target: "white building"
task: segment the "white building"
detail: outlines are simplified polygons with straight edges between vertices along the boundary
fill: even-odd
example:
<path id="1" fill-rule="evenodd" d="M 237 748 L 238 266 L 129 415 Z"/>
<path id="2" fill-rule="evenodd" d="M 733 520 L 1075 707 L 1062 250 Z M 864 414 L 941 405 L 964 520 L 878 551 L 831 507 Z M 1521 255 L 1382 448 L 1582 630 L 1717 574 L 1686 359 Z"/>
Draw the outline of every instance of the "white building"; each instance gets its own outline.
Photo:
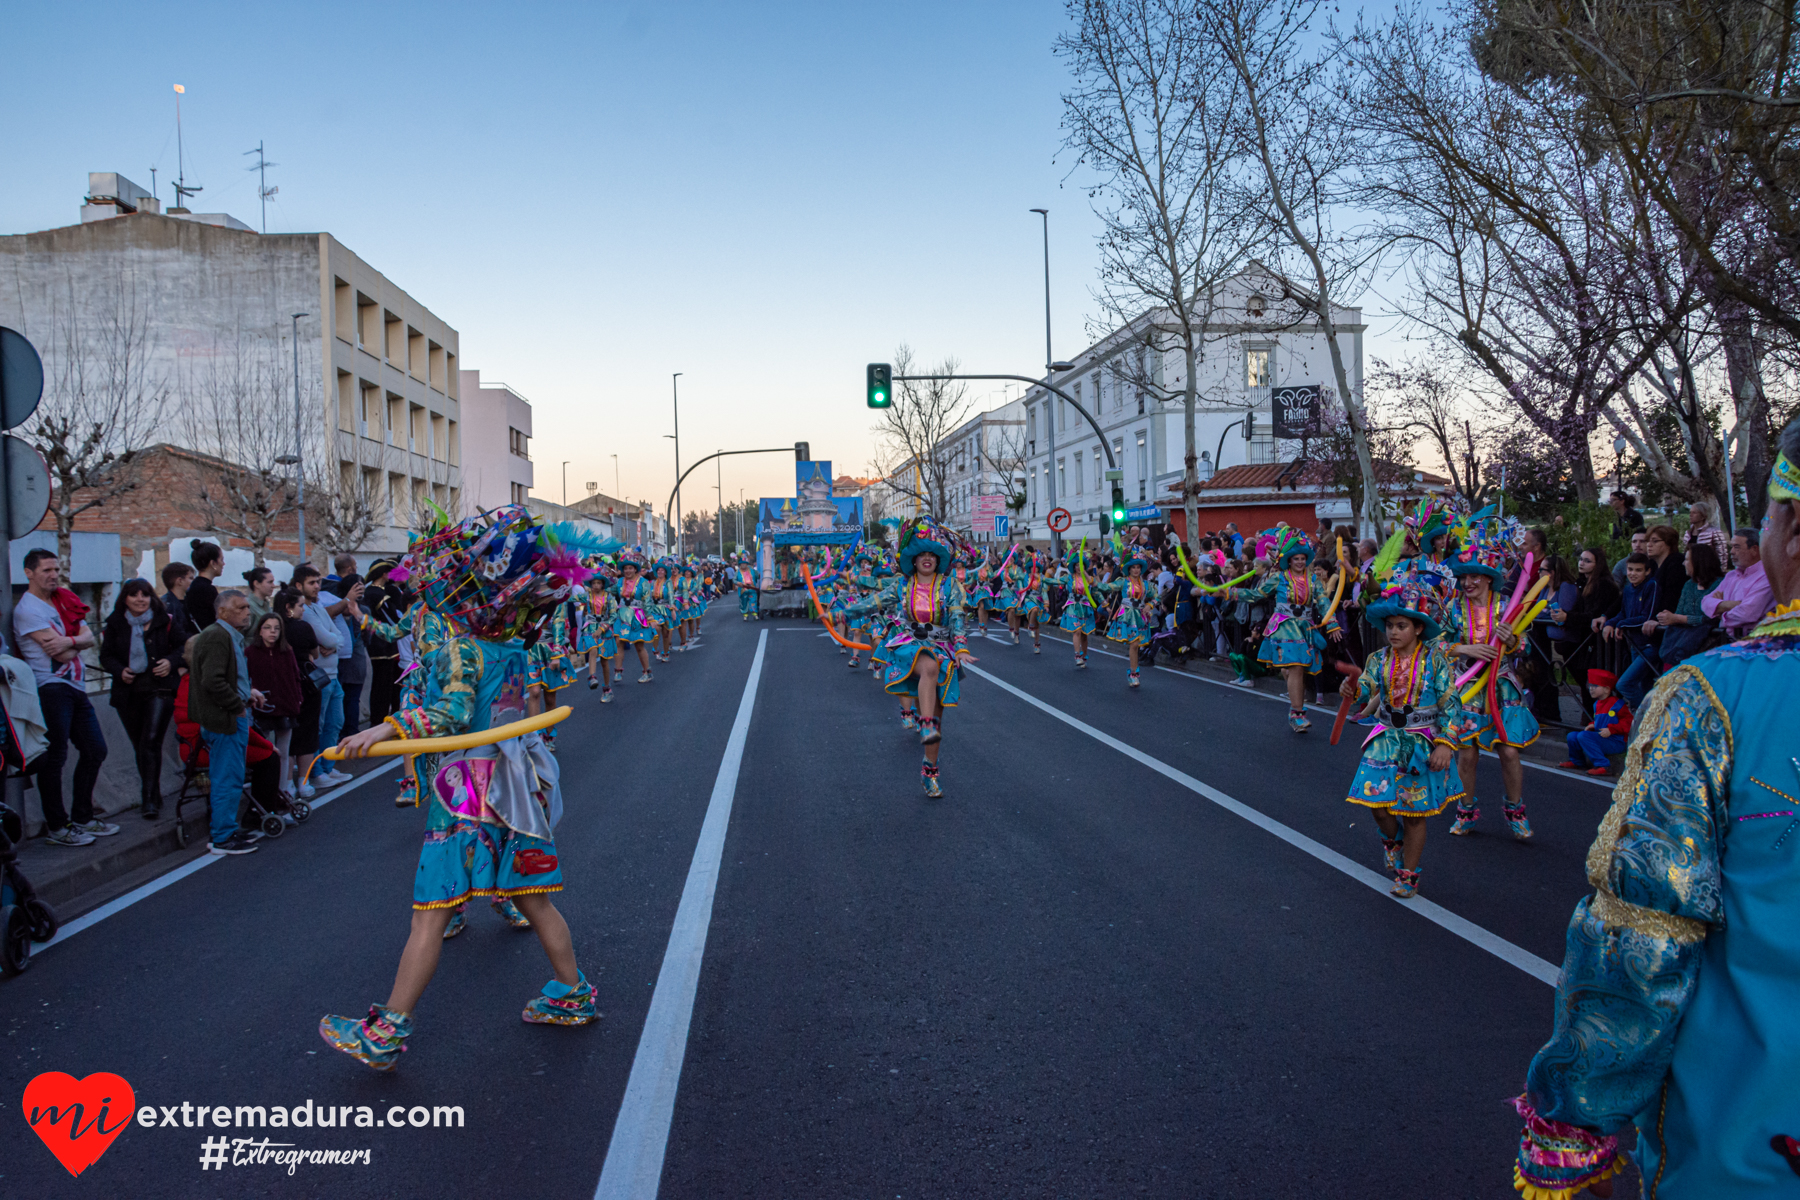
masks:
<path id="1" fill-rule="evenodd" d="M 413 514 L 427 497 L 452 513 L 463 509 L 462 444 L 458 332 L 327 233 L 262 235 L 221 214 L 161 214 L 140 187 L 114 173 L 93 173 L 79 224 L 34 233 L 0 236 L 0 323 L 18 329 L 37 345 L 52 381 L 66 345 L 92 346 L 88 357 L 105 362 L 130 339 L 134 389 L 169 394 L 167 426 L 155 437 L 255 469 L 267 464 L 252 460 L 285 452 L 280 445 L 201 444 L 190 416 L 228 394 L 239 412 L 252 403 L 268 410 L 267 426 L 294 425 L 294 358 L 297 344 L 300 407 L 305 414 L 306 462 L 334 464 L 332 483 L 374 509 L 378 528 L 359 551 L 393 553 L 403 549 Z"/>
<path id="2" fill-rule="evenodd" d="M 971 418 L 944 440 L 940 452 L 945 464 L 946 522 L 955 529 L 969 531 L 974 519 L 974 503 L 976 496 L 991 495 L 1009 496 L 1022 489 L 1027 461 L 1025 438 L 1025 403 L 1014 399 L 995 409 Z M 989 533 L 969 534 L 976 544 L 1009 540 Z"/>
<path id="3" fill-rule="evenodd" d="M 1168 323 L 1159 311 L 1115 331 L 1071 360 L 1075 367 L 1054 382 L 1091 413 L 1101 428 L 1100 436 L 1071 406 L 1038 385 L 1023 397 L 1027 505 L 1019 523 L 1034 543 L 1049 540 L 1048 516 L 1055 507 L 1069 510 L 1073 521 L 1063 538 L 1098 537 L 1098 518 L 1112 500 L 1102 435 L 1121 471 L 1129 521 L 1141 524 L 1167 520 L 1167 509 L 1180 503 L 1168 490 L 1183 477 L 1185 356 L 1163 336 L 1161 354 L 1148 345 L 1153 325 Z M 1317 383 L 1331 395 L 1336 391 L 1329 349 L 1316 321 L 1280 301 L 1281 285 L 1261 270 L 1250 270 L 1230 280 L 1221 291 L 1214 319 L 1205 329 L 1197 383 L 1196 441 L 1201 479 L 1231 464 L 1267 463 L 1298 450 L 1298 441 L 1278 446 L 1272 435 L 1271 391 L 1282 386 Z M 1352 388 L 1362 388 L 1364 328 L 1359 308 L 1338 308 L 1334 314 Z M 1252 440 L 1242 436 L 1246 414 L 1254 414 Z"/>
<path id="4" fill-rule="evenodd" d="M 471 506 L 486 509 L 525 502 L 534 483 L 534 469 L 529 446 L 533 432 L 531 403 L 504 382 L 482 382 L 478 369 L 461 371 L 460 390 L 464 436 L 464 458 L 462 470 L 466 496 Z"/>

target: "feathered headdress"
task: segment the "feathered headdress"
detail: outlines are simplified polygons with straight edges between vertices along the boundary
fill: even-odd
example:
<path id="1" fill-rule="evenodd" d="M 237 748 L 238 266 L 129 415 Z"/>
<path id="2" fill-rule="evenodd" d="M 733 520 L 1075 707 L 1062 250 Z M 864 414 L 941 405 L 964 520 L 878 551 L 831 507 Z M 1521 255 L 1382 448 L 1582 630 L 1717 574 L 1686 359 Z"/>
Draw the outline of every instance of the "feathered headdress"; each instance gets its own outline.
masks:
<path id="1" fill-rule="evenodd" d="M 929 517 L 922 516 L 903 521 L 899 533 L 899 572 L 910 577 L 914 572 L 914 564 L 918 554 L 930 552 L 936 556 L 940 573 L 949 569 L 964 546 L 962 540 L 951 530 Z"/>
<path id="2" fill-rule="evenodd" d="M 1276 532 L 1276 537 L 1269 556 L 1270 564 L 1277 569 L 1285 569 L 1288 559 L 1297 554 L 1303 555 L 1310 566 L 1315 556 L 1315 549 L 1308 538 L 1295 527 L 1281 527 Z"/>
<path id="3" fill-rule="evenodd" d="M 1428 642 L 1437 637 L 1441 630 L 1431 612 L 1436 594 L 1434 578 L 1407 569 L 1397 574 L 1383 590 L 1379 599 L 1365 608 L 1366 618 L 1378 626 L 1390 616 L 1405 616 L 1424 622 L 1421 642 Z"/>
<path id="4" fill-rule="evenodd" d="M 1490 506 L 1464 518 L 1459 527 L 1452 529 L 1460 547 L 1447 564 L 1454 575 L 1483 574 L 1496 579 L 1503 578 L 1511 555 L 1516 547 L 1523 543 L 1525 528 L 1516 518 L 1496 516 L 1494 507 Z"/>

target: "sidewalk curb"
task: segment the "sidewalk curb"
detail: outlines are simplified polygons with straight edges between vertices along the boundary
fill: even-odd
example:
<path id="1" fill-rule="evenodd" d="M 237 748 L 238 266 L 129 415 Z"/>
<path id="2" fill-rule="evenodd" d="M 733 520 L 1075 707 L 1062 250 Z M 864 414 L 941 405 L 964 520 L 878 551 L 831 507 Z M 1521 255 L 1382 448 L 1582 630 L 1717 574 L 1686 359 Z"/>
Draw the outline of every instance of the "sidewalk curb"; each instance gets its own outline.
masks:
<path id="1" fill-rule="evenodd" d="M 181 822 L 187 831 L 187 845 L 182 846 L 174 821 L 151 837 L 121 847 L 118 851 L 87 860 L 68 873 L 42 882 L 32 881 L 40 898 L 59 908 L 69 908 L 64 917 L 78 915 L 73 904 L 87 894 L 109 886 L 119 877 L 164 858 L 203 846 L 209 834 L 209 819 L 206 807 L 203 803 Z M 137 809 L 129 809 L 118 816 L 136 817 Z"/>

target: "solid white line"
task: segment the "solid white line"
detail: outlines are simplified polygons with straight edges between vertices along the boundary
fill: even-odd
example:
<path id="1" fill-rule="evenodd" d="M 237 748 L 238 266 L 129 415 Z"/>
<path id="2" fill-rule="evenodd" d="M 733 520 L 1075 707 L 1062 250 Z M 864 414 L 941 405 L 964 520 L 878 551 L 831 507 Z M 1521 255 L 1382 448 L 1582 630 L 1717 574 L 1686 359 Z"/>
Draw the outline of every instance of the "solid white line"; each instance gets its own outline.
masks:
<path id="1" fill-rule="evenodd" d="M 208 849 L 198 857 L 64 925 L 52 939 L 39 947 L 39 951 L 53 947 L 182 879 L 221 860 L 222 856 L 214 855 Z M 383 774 L 398 763 L 399 758 L 391 759 L 309 803 L 314 811 L 366 782 Z"/>
<path id="2" fill-rule="evenodd" d="M 1521 754 L 1520 761 L 1523 766 L 1573 781 L 1612 790 L 1617 782 L 1616 777 L 1599 778 L 1534 761 Z M 1255 689 L 1236 688 L 1231 683 L 1164 666 L 1155 666 L 1154 670 L 1222 688 L 1230 688 L 1235 692 L 1285 704 L 1288 700 L 1284 694 L 1262 692 Z M 1309 702 L 1307 708 L 1332 717 L 1335 721 L 1336 707 Z M 1097 647 L 1090 642 L 1089 651 L 1127 661 L 1127 656 Z M 1493 751 L 1484 750 L 1479 753 L 1485 758 L 1498 759 Z M 1072 646 L 1072 642 L 1050 636 L 1050 640 Z M 1001 640 L 989 634 L 989 640 Z"/>
<path id="3" fill-rule="evenodd" d="M 768 630 L 759 631 L 757 647 L 715 783 L 679 905 L 595 1195 L 596 1200 L 654 1200 L 658 1192 L 725 840 L 765 652 Z"/>
<path id="4" fill-rule="evenodd" d="M 1389 895 L 1390 880 L 1269 816 L 1050 705 L 981 668 L 970 665 L 965 670 L 992 683 L 1037 708 L 1270 833 L 1400 905 L 1553 987 L 1559 979 L 1560 968 L 1430 901 L 1417 897 L 1405 901 Z"/>

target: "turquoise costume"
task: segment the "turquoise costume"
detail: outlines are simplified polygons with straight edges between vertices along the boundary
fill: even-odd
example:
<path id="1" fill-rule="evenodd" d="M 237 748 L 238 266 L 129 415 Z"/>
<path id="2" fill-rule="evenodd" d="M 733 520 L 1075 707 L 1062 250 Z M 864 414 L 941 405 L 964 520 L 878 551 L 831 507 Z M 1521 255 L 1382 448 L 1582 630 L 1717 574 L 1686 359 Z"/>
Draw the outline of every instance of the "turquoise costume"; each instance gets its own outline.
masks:
<path id="1" fill-rule="evenodd" d="M 1047 616 L 1048 608 L 1045 582 L 1034 570 L 1024 569 L 1025 577 L 1015 594 L 1013 609 L 1019 616 L 1022 625 L 1028 625 L 1033 619 L 1040 620 Z"/>
<path id="2" fill-rule="evenodd" d="M 1532 1061 L 1518 1107 L 1526 1122 L 1514 1184 L 1529 1197 L 1559 1198 L 1618 1169 L 1615 1138 L 1635 1131 L 1637 1164 L 1651 1195 L 1746 1200 L 1800 1192 L 1800 906 L 1800 746 L 1790 702 L 1800 691 L 1800 602 L 1788 602 L 1742 640 L 1689 659 L 1659 680 L 1640 717 L 1639 732 L 1586 863 L 1596 894 L 1578 904 L 1569 926 L 1552 1036 Z"/>
<path id="3" fill-rule="evenodd" d="M 609 581 L 607 586 L 598 592 L 590 592 L 588 599 L 589 608 L 582 635 L 582 648 L 595 651 L 600 659 L 611 659 L 618 656 L 617 615 L 617 601 Z"/>
<path id="4" fill-rule="evenodd" d="M 1359 679 L 1355 707 L 1361 711 L 1376 703 L 1377 723 L 1363 742 L 1362 757 L 1345 799 L 1352 804 L 1387 810 L 1400 817 L 1424 817 L 1438 814 L 1464 795 L 1453 764 L 1432 772 L 1426 762 L 1436 744 L 1454 747 L 1461 710 L 1451 661 L 1438 646 L 1421 643 L 1412 655 L 1401 658 L 1388 646 L 1370 655 Z"/>
<path id="5" fill-rule="evenodd" d="M 575 650 L 571 634 L 569 605 L 564 603 L 557 606 L 547 629 L 528 652 L 530 665 L 529 684 L 542 687 L 549 694 L 567 687 L 574 681 L 576 669 L 574 658 Z"/>
<path id="6" fill-rule="evenodd" d="M 1160 623 L 1160 595 L 1155 583 L 1146 578 L 1132 579 L 1127 576 L 1097 586 L 1094 590 L 1099 593 L 1119 597 L 1118 607 L 1109 623 L 1107 637 L 1130 646 L 1140 647 L 1147 645 L 1156 632 Z"/>
<path id="7" fill-rule="evenodd" d="M 937 688 L 939 702 L 946 707 L 956 705 L 960 690 L 959 654 L 967 647 L 962 615 L 964 596 L 951 575 L 937 575 L 929 585 L 910 576 L 894 577 L 875 595 L 846 606 L 846 614 L 893 613 L 895 629 L 877 649 L 885 668 L 884 690 L 893 695 L 917 696 L 917 680 L 912 678 L 918 656 L 928 652 L 941 663 Z"/>
<path id="8" fill-rule="evenodd" d="M 1339 631 L 1335 615 L 1326 621 L 1325 614 L 1330 605 L 1330 594 L 1310 567 L 1298 573 L 1284 569 L 1271 574 L 1251 587 L 1224 589 L 1227 600 L 1272 601 L 1273 606 L 1258 653 L 1258 661 L 1270 667 L 1303 666 L 1311 674 L 1323 669 L 1324 636 Z"/>
<path id="9" fill-rule="evenodd" d="M 653 607 L 650 602 L 651 583 L 640 574 L 633 580 L 621 580 L 618 586 L 618 596 L 614 627 L 617 642 L 628 645 L 656 641 L 657 635 Z"/>
<path id="10" fill-rule="evenodd" d="M 1459 745 L 1473 743 L 1485 750 L 1492 750 L 1501 743 L 1517 747 L 1528 746 L 1540 736 L 1540 728 L 1514 669 L 1502 658 L 1499 663 L 1496 691 L 1500 709 L 1501 729 L 1496 732 L 1485 698 L 1478 698 L 1464 707 L 1456 735 Z M 1443 644 L 1485 644 L 1491 640 L 1502 610 L 1502 601 L 1491 594 L 1485 608 L 1471 605 L 1467 598 L 1459 595 L 1442 609 Z M 1459 658 L 1458 674 L 1477 660 Z"/>
<path id="11" fill-rule="evenodd" d="M 753 615 L 759 615 L 760 599 L 753 568 L 746 563 L 741 562 L 737 570 L 736 589 L 739 597 L 740 615 L 746 618 Z"/>
<path id="12" fill-rule="evenodd" d="M 1085 573 L 1078 574 L 1071 566 L 1065 565 L 1059 572 L 1057 577 L 1067 590 L 1067 599 L 1058 624 L 1064 631 L 1091 635 L 1095 629 L 1094 585 L 1085 581 Z"/>
<path id="13" fill-rule="evenodd" d="M 556 763 L 537 733 L 498 744 L 448 755 L 419 755 L 406 760 L 416 788 L 429 799 L 427 829 L 414 884 L 414 909 L 454 908 L 476 895 L 509 897 L 562 890 L 563 883 L 552 830 L 563 812 Z M 420 702 L 386 718 L 408 739 L 482 731 L 524 718 L 529 655 L 516 641 L 502 644 L 455 636 L 430 654 Z"/>

